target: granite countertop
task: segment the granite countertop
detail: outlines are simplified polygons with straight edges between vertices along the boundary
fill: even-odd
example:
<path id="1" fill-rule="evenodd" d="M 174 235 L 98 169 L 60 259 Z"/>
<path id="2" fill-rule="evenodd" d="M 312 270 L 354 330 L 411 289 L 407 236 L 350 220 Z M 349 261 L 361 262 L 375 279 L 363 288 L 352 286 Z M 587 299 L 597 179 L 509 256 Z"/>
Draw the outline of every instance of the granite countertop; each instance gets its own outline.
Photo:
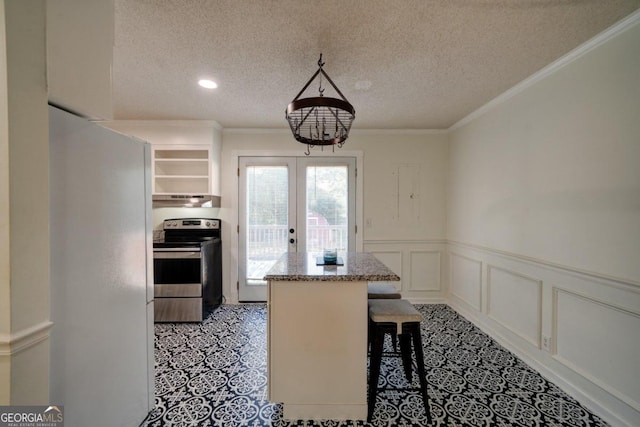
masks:
<path id="1" fill-rule="evenodd" d="M 344 261 L 344 265 L 316 265 L 316 258 L 322 258 L 322 253 L 297 253 L 291 252 L 283 255 L 267 273 L 264 279 L 279 281 L 400 281 L 399 277 L 388 268 L 372 254 L 363 252 L 339 252 L 337 256 Z"/>

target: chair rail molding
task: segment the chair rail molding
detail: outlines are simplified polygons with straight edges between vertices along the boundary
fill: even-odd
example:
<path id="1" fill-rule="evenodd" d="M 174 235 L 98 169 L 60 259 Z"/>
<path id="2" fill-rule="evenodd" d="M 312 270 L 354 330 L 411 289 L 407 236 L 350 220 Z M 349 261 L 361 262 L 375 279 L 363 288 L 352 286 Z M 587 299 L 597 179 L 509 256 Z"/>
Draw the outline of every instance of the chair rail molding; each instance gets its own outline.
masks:
<path id="1" fill-rule="evenodd" d="M 51 327 L 54 325 L 51 321 L 46 321 L 12 334 L 0 334 L 0 356 L 10 356 L 27 349 L 45 340 L 49 339 Z"/>
<path id="2" fill-rule="evenodd" d="M 552 262 L 547 260 L 536 258 L 513 252 L 488 247 L 480 245 L 453 240 L 448 240 L 449 247 L 456 247 L 465 248 L 482 252 L 502 257 L 506 259 L 515 260 L 537 266 L 542 266 L 566 274 L 570 274 L 582 278 L 586 277 L 600 281 L 609 286 L 616 285 L 620 285 L 626 289 L 629 287 L 635 287 L 640 294 L 640 281 L 631 279 L 613 276 L 597 272 L 586 270 L 571 266 Z"/>

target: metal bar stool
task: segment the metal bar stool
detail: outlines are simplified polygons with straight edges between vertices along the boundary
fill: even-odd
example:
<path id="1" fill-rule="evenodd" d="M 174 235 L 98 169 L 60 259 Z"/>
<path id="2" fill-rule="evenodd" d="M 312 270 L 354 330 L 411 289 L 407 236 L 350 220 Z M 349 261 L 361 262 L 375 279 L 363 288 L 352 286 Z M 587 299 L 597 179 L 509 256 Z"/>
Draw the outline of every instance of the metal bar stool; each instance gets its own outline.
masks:
<path id="1" fill-rule="evenodd" d="M 370 372 L 369 376 L 368 421 L 370 422 L 373 414 L 377 396 L 379 391 L 388 390 L 420 390 L 426 413 L 428 424 L 432 422 L 428 401 L 428 396 L 423 352 L 420 329 L 420 323 L 424 317 L 407 301 L 402 299 L 380 299 L 369 301 L 369 310 L 371 350 Z M 412 378 L 411 344 L 412 340 L 420 384 L 419 388 L 412 387 L 398 388 L 391 387 L 379 388 L 378 384 L 382 357 L 398 356 L 398 352 L 383 352 L 384 337 L 387 333 L 393 337 L 398 334 L 400 341 L 400 353 L 407 381 L 411 384 Z"/>

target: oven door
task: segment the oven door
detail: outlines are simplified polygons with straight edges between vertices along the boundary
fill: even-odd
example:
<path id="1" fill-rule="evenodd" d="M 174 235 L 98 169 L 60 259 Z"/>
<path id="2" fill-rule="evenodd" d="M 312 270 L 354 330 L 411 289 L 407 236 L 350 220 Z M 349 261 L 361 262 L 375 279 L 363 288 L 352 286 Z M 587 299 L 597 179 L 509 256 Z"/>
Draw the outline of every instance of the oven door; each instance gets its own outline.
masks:
<path id="1" fill-rule="evenodd" d="M 203 317 L 202 296 L 203 287 L 202 280 L 203 273 L 201 252 L 192 248 L 166 248 L 158 249 L 154 248 L 154 309 L 156 322 L 188 322 L 201 321 Z"/>
<path id="2" fill-rule="evenodd" d="M 201 252 L 192 249 L 184 251 L 173 248 L 169 250 L 154 249 L 154 285 L 202 284 L 202 273 Z"/>

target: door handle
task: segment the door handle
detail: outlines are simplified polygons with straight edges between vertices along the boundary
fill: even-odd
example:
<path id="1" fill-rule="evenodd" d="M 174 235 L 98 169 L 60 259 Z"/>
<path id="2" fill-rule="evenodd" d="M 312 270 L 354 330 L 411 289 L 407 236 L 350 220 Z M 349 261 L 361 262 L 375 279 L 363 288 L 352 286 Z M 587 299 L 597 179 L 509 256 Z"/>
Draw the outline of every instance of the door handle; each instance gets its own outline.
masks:
<path id="1" fill-rule="evenodd" d="M 289 231 L 289 233 L 293 234 L 295 232 L 294 228 L 290 228 Z"/>
<path id="2" fill-rule="evenodd" d="M 293 244 L 294 242 L 295 244 L 295 239 L 291 238 L 289 241 L 289 243 Z"/>

